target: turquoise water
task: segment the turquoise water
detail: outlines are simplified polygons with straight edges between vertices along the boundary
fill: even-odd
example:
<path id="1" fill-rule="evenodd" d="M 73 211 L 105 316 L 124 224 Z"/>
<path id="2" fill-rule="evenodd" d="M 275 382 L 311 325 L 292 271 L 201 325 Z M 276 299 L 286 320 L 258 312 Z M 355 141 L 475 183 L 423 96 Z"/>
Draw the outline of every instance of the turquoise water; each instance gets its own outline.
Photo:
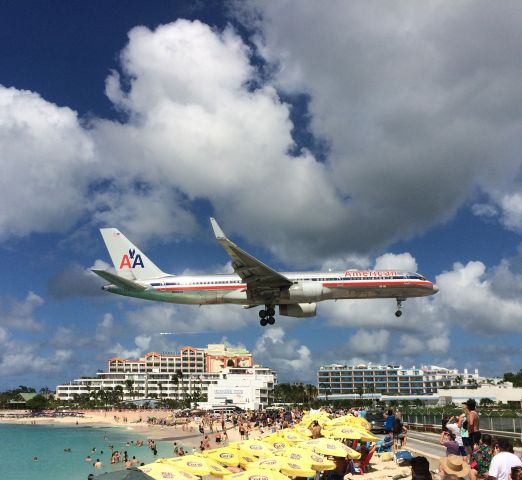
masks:
<path id="1" fill-rule="evenodd" d="M 119 428 L 93 428 L 78 426 L 63 427 L 59 426 L 0 424 L 0 480 L 86 480 L 89 473 L 99 474 L 108 471 L 123 469 L 123 462 L 116 465 L 110 465 L 111 450 L 107 445 L 113 445 L 115 449 L 127 451 L 130 459 L 134 454 L 141 462 L 150 463 L 159 457 L 172 457 L 172 441 L 157 442 L 158 456 L 154 457 L 153 453 L 147 446 L 147 441 L 141 448 L 125 444 L 131 440 L 146 439 L 140 433 Z M 98 457 L 106 466 L 101 469 L 94 469 L 92 464 Z M 93 456 L 93 461 L 88 463 L 84 460 L 87 455 Z M 71 453 L 65 453 L 63 448 L 71 448 Z M 96 453 L 90 451 L 95 447 Z M 37 461 L 32 460 L 36 455 Z"/>

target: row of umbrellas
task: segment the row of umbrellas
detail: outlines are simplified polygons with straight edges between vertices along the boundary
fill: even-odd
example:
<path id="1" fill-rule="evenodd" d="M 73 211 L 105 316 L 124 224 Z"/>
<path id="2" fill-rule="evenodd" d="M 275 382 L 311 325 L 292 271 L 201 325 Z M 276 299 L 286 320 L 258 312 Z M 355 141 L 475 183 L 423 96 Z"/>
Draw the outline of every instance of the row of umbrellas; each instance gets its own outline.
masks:
<path id="1" fill-rule="evenodd" d="M 201 476 L 210 475 L 227 480 L 270 480 L 289 480 L 288 476 L 309 477 L 315 475 L 316 471 L 333 470 L 336 463 L 326 457 L 360 458 L 360 453 L 339 441 L 347 439 L 368 442 L 378 441 L 378 438 L 369 432 L 369 424 L 363 419 L 349 415 L 332 419 L 322 411 L 315 414 L 308 414 L 303 417 L 301 424 L 293 428 L 285 429 L 259 440 L 249 440 L 231 443 L 228 447 L 215 448 L 201 453 L 166 459 L 160 459 L 153 463 L 123 471 L 107 473 L 94 477 L 98 480 L 143 480 L 147 479 L 200 480 Z M 306 427 L 316 419 L 322 426 L 322 438 L 310 439 L 311 431 Z M 245 470 L 237 473 L 230 471 L 235 467 L 240 467 Z"/>

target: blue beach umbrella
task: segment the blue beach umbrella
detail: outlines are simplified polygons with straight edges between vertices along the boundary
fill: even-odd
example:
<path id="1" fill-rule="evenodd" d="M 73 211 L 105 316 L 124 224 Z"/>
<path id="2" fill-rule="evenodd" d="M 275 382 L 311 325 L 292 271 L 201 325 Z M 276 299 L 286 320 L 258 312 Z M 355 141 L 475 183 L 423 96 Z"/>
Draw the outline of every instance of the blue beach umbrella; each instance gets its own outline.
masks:
<path id="1" fill-rule="evenodd" d="M 154 478 L 148 475 L 142 471 L 136 468 L 126 468 L 128 469 L 104 473 L 93 477 L 93 480 L 154 480 Z"/>

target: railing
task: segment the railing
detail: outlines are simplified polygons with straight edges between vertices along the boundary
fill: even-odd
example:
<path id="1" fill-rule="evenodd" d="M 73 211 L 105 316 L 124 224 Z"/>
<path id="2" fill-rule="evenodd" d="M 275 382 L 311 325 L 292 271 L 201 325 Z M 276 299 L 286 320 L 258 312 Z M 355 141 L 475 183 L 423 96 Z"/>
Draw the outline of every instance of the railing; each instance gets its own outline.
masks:
<path id="1" fill-rule="evenodd" d="M 518 441 L 522 439 L 522 437 L 519 431 L 494 430 L 481 428 L 481 433 L 486 433 L 498 438 L 500 437 Z M 441 424 L 433 425 L 435 424 L 426 424 L 420 423 L 404 422 L 406 427 L 410 430 L 426 432 L 441 433 Z M 516 420 L 521 420 L 519 419 L 513 419 Z M 481 423 L 482 425 L 482 418 Z"/>
<path id="2" fill-rule="evenodd" d="M 481 415 L 480 418 L 480 429 L 484 432 L 496 432 L 511 433 L 519 438 L 522 433 L 522 417 L 497 417 Z M 403 420 L 405 423 L 409 423 L 413 425 L 424 425 L 431 426 L 434 430 L 440 432 L 442 424 L 442 417 L 440 414 L 436 415 L 427 415 L 403 414 Z"/>

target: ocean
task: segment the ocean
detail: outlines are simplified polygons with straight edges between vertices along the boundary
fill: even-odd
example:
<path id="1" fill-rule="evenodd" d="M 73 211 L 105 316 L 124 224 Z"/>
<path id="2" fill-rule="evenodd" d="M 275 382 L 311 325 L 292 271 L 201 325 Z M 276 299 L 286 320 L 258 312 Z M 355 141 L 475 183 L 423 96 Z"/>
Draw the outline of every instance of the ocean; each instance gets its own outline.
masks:
<path id="1" fill-rule="evenodd" d="M 157 457 L 147 446 L 146 438 L 138 432 L 128 430 L 123 427 L 105 428 L 94 428 L 82 426 L 65 426 L 0 424 L 0 480 L 86 480 L 89 473 L 99 474 L 124 468 L 123 462 L 116 465 L 110 465 L 111 450 L 108 445 L 113 445 L 115 449 L 127 451 L 130 459 L 134 455 L 141 462 L 150 463 L 159 458 L 173 456 L 173 441 L 157 442 Z M 145 440 L 145 444 L 140 448 L 126 443 L 137 439 Z M 92 465 L 98 457 L 106 467 L 95 470 Z M 90 462 L 84 461 L 87 454 L 94 459 Z M 70 448 L 70 452 L 63 451 Z M 96 447 L 96 452 L 91 451 Z"/>

